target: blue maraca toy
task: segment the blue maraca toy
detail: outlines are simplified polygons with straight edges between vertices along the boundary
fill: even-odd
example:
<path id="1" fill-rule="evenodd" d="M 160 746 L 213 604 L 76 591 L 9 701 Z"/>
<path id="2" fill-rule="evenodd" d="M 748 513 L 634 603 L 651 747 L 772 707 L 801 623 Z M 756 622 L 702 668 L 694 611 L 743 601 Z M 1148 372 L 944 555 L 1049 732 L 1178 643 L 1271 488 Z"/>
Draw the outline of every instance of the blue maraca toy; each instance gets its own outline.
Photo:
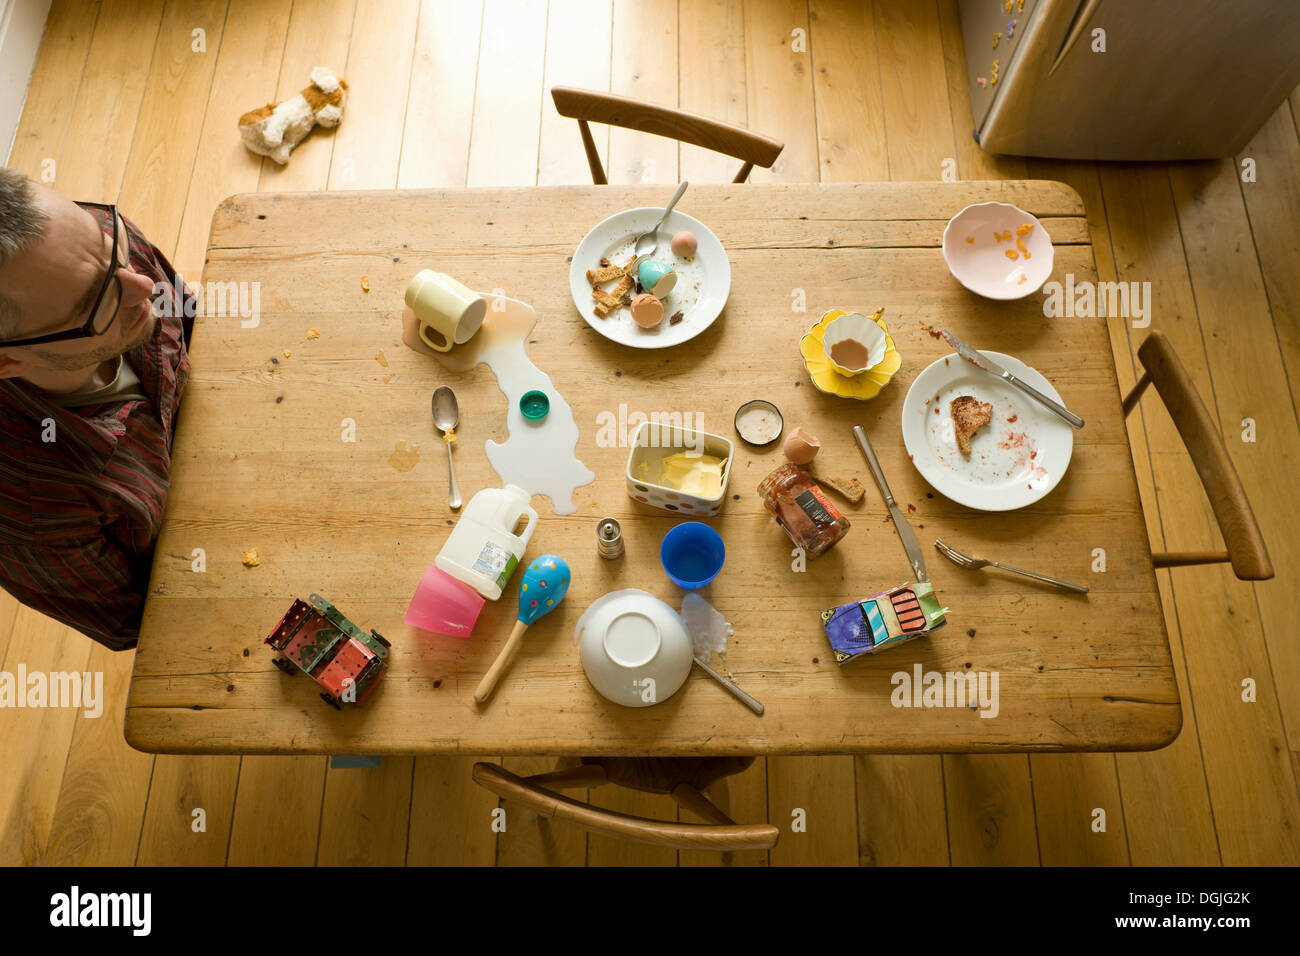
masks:
<path id="1" fill-rule="evenodd" d="M 505 672 L 522 642 L 523 635 L 529 626 L 559 604 L 567 592 L 571 576 L 570 568 L 562 558 L 553 554 L 544 554 L 530 561 L 521 578 L 518 619 L 504 647 L 477 687 L 474 696 L 477 703 L 482 704 L 491 696 L 500 678 Z"/>

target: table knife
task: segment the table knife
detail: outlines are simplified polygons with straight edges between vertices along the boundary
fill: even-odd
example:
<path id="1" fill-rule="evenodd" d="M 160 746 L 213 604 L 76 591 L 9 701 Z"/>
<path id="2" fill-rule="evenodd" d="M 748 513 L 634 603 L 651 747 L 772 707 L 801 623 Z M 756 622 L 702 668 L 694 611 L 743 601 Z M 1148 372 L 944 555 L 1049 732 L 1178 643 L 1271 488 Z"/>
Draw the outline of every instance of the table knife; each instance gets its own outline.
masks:
<path id="1" fill-rule="evenodd" d="M 1030 396 L 1075 428 L 1082 428 L 1085 424 L 1084 420 L 1036 389 L 1026 383 L 982 353 L 974 349 L 945 329 L 940 331 L 962 358 L 979 368 L 1001 378 Z"/>
<path id="2" fill-rule="evenodd" d="M 887 505 L 918 582 L 928 581 L 923 553 L 916 536 L 894 499 L 866 433 L 862 426 L 854 426 L 853 431 L 879 489 Z"/>

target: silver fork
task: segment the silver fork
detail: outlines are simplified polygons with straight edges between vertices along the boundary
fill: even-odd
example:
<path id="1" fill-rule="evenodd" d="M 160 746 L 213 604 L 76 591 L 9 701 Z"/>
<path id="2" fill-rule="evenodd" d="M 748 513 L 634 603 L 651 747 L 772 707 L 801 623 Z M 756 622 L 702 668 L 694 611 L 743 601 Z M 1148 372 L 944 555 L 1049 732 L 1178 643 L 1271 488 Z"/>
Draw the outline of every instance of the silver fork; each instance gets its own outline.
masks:
<path id="1" fill-rule="evenodd" d="M 1023 575 L 1042 582 L 1050 584 L 1075 593 L 1088 593 L 1089 588 L 1031 571 L 1002 564 L 995 561 L 973 557 L 956 550 L 937 537 L 935 543 L 936 549 L 955 564 L 967 569 L 979 569 L 990 566 L 1006 571 Z"/>

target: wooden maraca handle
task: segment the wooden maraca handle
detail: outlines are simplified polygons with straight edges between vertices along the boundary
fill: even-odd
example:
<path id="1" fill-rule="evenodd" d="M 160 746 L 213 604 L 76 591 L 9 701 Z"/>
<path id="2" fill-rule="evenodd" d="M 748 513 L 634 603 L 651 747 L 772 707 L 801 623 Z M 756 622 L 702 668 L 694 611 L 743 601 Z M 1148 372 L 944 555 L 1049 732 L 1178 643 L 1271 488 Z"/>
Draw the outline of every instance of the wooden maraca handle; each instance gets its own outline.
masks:
<path id="1" fill-rule="evenodd" d="M 518 619 L 505 645 L 494 662 L 480 682 L 474 694 L 476 703 L 482 704 L 491 696 L 499 680 L 505 672 L 522 642 L 523 635 L 529 625 L 522 620 Z"/>

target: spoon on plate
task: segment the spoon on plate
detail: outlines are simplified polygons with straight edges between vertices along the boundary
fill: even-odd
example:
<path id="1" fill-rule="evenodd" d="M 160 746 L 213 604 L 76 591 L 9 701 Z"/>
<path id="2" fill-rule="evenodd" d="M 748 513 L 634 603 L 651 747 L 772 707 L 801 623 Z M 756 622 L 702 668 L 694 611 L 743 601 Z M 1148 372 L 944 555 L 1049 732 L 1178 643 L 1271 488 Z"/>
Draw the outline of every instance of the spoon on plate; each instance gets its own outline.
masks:
<path id="1" fill-rule="evenodd" d="M 452 450 L 452 445 L 455 440 L 455 429 L 458 424 L 458 404 L 454 393 L 450 387 L 443 386 L 436 388 L 432 398 L 432 415 L 435 426 L 443 433 L 443 438 L 448 450 L 450 489 L 449 505 L 452 510 L 461 508 L 462 500 L 455 474 Z"/>
<path id="2" fill-rule="evenodd" d="M 637 269 L 643 260 L 654 254 L 657 248 L 657 242 L 658 232 L 690 184 L 684 180 L 679 186 L 672 198 L 665 208 L 662 217 L 652 229 L 637 238 L 634 248 L 634 254 L 636 258 L 633 268 Z"/>

